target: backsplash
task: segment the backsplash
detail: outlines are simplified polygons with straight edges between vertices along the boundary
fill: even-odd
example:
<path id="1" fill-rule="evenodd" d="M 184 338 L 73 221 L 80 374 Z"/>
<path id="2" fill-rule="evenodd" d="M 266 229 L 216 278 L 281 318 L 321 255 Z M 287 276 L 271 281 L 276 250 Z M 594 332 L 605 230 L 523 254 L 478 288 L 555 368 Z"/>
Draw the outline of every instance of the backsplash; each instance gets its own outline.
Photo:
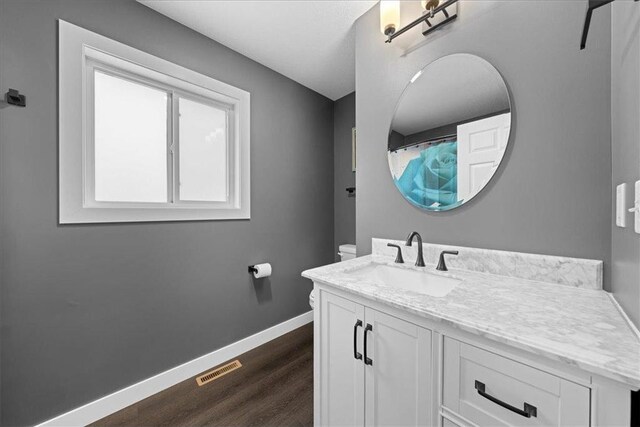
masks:
<path id="1" fill-rule="evenodd" d="M 439 255 L 444 250 L 459 250 L 459 256 L 448 256 L 446 261 L 449 268 L 481 272 L 510 277 L 547 282 L 588 289 L 602 289 L 603 275 L 603 261 L 596 260 L 542 255 L 464 247 L 423 243 L 424 258 L 426 265 L 436 267 Z M 411 263 L 415 261 L 417 253 L 416 246 L 406 247 L 404 241 L 372 238 L 372 254 L 395 257 L 396 249 L 387 247 L 387 243 L 399 244 L 402 248 L 405 262 Z"/>

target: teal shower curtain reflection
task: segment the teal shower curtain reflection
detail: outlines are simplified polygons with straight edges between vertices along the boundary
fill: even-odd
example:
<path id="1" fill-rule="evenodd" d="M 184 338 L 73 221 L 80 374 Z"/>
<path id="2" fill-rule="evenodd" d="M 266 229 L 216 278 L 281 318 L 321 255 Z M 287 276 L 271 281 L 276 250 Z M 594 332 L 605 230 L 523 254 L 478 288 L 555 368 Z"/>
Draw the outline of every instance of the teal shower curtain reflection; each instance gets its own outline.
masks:
<path id="1" fill-rule="evenodd" d="M 396 185 L 403 195 L 418 206 L 437 208 L 450 208 L 459 204 L 457 197 L 457 141 L 452 141 L 430 146 L 421 151 L 418 157 L 410 161 L 400 177 L 395 180 Z"/>

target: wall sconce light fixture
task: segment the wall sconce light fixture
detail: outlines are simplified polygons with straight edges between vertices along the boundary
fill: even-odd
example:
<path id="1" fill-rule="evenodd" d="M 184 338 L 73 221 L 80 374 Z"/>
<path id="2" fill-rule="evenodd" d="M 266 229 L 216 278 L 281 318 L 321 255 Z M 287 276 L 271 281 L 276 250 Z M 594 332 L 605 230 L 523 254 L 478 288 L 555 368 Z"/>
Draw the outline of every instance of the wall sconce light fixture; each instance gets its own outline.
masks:
<path id="1" fill-rule="evenodd" d="M 380 19 L 381 31 L 387 38 L 386 43 L 391 43 L 392 40 L 419 24 L 424 23 L 423 34 L 425 36 L 436 29 L 441 27 L 454 20 L 457 16 L 457 4 L 458 0 L 421 0 L 421 4 L 424 10 L 421 16 L 400 29 L 400 0 L 380 0 Z"/>
<path id="2" fill-rule="evenodd" d="M 380 19 L 381 31 L 384 35 L 389 36 L 393 35 L 400 26 L 400 0 L 380 0 Z"/>

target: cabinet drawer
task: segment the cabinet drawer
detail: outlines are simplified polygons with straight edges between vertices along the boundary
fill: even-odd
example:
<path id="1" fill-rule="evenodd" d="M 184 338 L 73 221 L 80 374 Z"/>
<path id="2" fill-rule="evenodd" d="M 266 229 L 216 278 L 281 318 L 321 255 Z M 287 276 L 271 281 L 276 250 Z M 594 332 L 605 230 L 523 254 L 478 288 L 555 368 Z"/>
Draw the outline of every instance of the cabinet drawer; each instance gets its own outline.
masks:
<path id="1" fill-rule="evenodd" d="M 443 405 L 479 426 L 588 426 L 590 418 L 590 389 L 504 357 L 449 338 L 445 338 L 444 347 L 444 370 Z"/>

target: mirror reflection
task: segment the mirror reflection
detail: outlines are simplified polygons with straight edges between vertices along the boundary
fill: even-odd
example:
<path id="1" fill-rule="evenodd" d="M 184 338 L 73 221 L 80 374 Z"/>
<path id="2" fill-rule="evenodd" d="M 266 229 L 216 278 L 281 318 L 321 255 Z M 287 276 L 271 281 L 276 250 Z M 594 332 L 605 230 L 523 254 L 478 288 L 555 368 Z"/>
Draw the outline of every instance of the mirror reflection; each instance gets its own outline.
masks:
<path id="1" fill-rule="evenodd" d="M 484 59 L 468 54 L 454 54 L 436 60 L 417 73 L 408 84 L 398 103 L 388 136 L 388 161 L 395 185 L 408 201 L 421 208 L 437 211 L 448 210 L 460 206 L 472 198 L 484 188 L 496 171 L 503 157 L 508 143 L 511 123 L 511 112 L 509 96 L 505 83 L 498 71 Z"/>

